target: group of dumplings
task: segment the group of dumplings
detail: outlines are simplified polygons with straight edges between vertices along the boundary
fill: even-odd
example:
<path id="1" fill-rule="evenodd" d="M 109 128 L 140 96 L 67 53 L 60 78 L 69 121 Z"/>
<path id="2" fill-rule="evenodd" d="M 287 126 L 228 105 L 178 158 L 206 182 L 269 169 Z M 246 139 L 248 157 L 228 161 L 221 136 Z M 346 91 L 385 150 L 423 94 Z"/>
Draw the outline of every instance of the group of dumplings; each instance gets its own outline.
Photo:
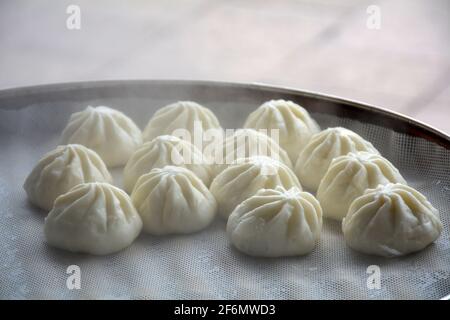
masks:
<path id="1" fill-rule="evenodd" d="M 132 120 L 121 112 L 104 106 L 91 107 L 73 114 L 62 134 L 61 145 L 44 155 L 26 179 L 24 189 L 33 204 L 49 212 L 44 229 L 47 242 L 53 246 L 71 251 L 95 254 L 110 254 L 126 248 L 135 240 L 142 230 L 152 235 L 183 234 L 205 229 L 217 215 L 227 220 L 226 230 L 232 244 L 239 250 L 252 256 L 273 257 L 300 255 L 311 253 L 320 237 L 323 217 L 342 221 L 342 229 L 346 245 L 360 252 L 384 256 L 400 256 L 423 249 L 438 238 L 442 229 L 438 212 L 422 194 L 410 187 L 395 166 L 380 155 L 373 145 L 354 132 L 340 127 L 322 130 L 305 109 L 294 102 L 282 100 L 272 100 L 263 104 L 248 116 L 243 128 L 217 142 L 198 148 L 187 139 L 173 135 L 176 130 L 183 129 L 193 137 L 196 122 L 201 124 L 200 133 L 215 130 L 223 136 L 223 131 L 217 118 L 210 110 L 194 102 L 177 102 L 162 108 L 155 113 L 142 133 Z M 124 166 L 123 174 L 124 190 L 114 186 L 108 167 Z M 278 141 L 264 133 L 277 129 Z M 222 155 L 222 161 L 214 162 L 216 154 Z M 212 156 L 205 156 L 206 150 L 213 150 Z"/>

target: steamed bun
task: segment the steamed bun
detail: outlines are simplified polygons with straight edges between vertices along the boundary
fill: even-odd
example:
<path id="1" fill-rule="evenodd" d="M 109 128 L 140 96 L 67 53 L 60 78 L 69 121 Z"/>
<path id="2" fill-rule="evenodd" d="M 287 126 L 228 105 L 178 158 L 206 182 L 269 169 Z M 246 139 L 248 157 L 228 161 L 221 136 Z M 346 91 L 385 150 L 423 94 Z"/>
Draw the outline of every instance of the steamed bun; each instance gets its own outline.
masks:
<path id="1" fill-rule="evenodd" d="M 156 235 L 161 235 L 179 233 L 190 233 L 198 231 L 209 225 L 215 216 L 217 209 L 217 204 L 215 199 L 209 190 L 195 174 L 186 168 L 171 166 L 166 166 L 163 168 L 156 168 L 140 177 L 137 182 L 132 193 L 131 198 L 143 221 L 143 227 L 146 232 Z"/>
<path id="2" fill-rule="evenodd" d="M 352 204 L 347 215 L 344 219 L 342 225 L 345 240 L 348 246 L 356 250 L 364 253 L 388 257 L 399 256 L 421 250 L 437 239 L 442 231 L 442 224 L 439 218 L 438 210 L 433 207 L 423 195 L 411 187 L 400 184 L 390 184 L 367 190 L 365 194 L 355 200 Z"/>
<path id="3" fill-rule="evenodd" d="M 107 182 L 112 183 L 112 178 L 101 158 L 93 151 L 81 145 L 75 144 L 62 145 L 44 155 L 28 176 L 23 186 L 30 201 L 35 205 L 45 210 L 49 211 L 53 206 L 55 200 L 58 196 L 67 192 L 73 187 L 81 183 L 94 182 Z"/>
<path id="4" fill-rule="evenodd" d="M 85 110 L 72 114 L 67 125 L 63 131 L 61 140 L 63 144 L 69 144 L 74 143 L 81 144 L 97 152 L 107 166 L 112 167 L 124 165 L 131 155 L 142 142 L 142 135 L 140 130 L 132 120 L 123 113 L 105 106 L 100 106 L 96 107 L 88 106 Z"/>
<path id="5" fill-rule="evenodd" d="M 219 214 L 226 219 L 238 204 L 257 193 L 261 189 L 272 189 L 281 186 L 287 189 L 294 187 L 301 189 L 300 183 L 294 173 L 284 164 L 268 157 L 260 156 L 240 159 L 216 176 L 211 185 L 210 190 L 217 200 L 219 207 Z"/>
<path id="6" fill-rule="evenodd" d="M 364 151 L 372 153 L 379 154 L 373 145 L 354 132 L 344 128 L 339 127 L 327 129 L 313 136 L 310 141 L 299 155 L 295 167 L 295 171 L 303 186 L 309 190 L 316 192 L 320 183 L 333 159 L 340 156 L 353 152 Z"/>
<path id="7" fill-rule="evenodd" d="M 368 189 L 376 188 L 379 184 L 398 183 L 407 184 L 397 169 L 386 159 L 379 155 L 365 152 L 360 152 L 356 153 L 350 153 L 344 156 L 338 157 L 333 160 L 319 186 L 317 197 L 324 211 L 324 217 L 340 220 L 344 218 L 347 213 L 350 206 L 354 199 L 362 195 Z"/>
<path id="8" fill-rule="evenodd" d="M 227 137 L 214 149 L 215 154 L 214 157 L 216 159 L 214 169 L 214 174 L 217 175 L 238 159 L 256 156 L 265 156 L 273 158 L 282 162 L 290 168 L 293 168 L 292 164 L 285 150 L 280 147 L 278 143 L 269 136 L 253 129 L 239 129 L 234 132 L 234 134 Z"/>
<path id="9" fill-rule="evenodd" d="M 302 255 L 312 251 L 320 235 L 322 224 L 322 211 L 319 203 L 312 195 L 294 187 L 288 190 L 281 187 L 274 189 L 262 189 L 236 207 L 228 219 L 227 232 L 232 244 L 241 251 L 252 256 L 271 257 Z"/>
<path id="10" fill-rule="evenodd" d="M 264 103 L 249 115 L 244 125 L 244 128 L 263 129 L 279 129 L 280 146 L 287 152 L 291 160 L 295 162 L 300 152 L 309 141 L 313 135 L 319 132 L 320 128 L 316 122 L 312 119 L 307 110 L 292 101 L 280 100 L 272 100 Z"/>
<path id="11" fill-rule="evenodd" d="M 156 137 L 151 141 L 143 144 L 131 157 L 125 166 L 123 175 L 124 181 L 124 189 L 130 194 L 135 184 L 139 177 L 148 172 L 154 168 L 161 168 L 167 165 L 172 165 L 184 167 L 192 171 L 209 187 L 211 177 L 210 166 L 205 163 L 202 152 L 190 143 L 174 136 L 166 135 Z"/>
<path id="12" fill-rule="evenodd" d="M 54 206 L 45 220 L 44 230 L 47 241 L 52 246 L 70 251 L 102 255 L 113 253 L 121 250 L 130 245 L 139 234 L 142 228 L 142 220 L 125 192 L 107 183 L 86 183 L 77 186 L 57 198 Z"/>
<path id="13" fill-rule="evenodd" d="M 193 143 L 194 139 L 194 133 L 196 129 L 195 124 L 198 123 L 198 133 L 203 135 L 204 132 L 211 129 L 216 130 L 221 133 L 223 131 L 217 118 L 211 110 L 195 102 L 189 101 L 180 101 L 166 106 L 158 110 L 149 121 L 143 132 L 144 141 L 150 141 L 161 135 L 174 135 L 175 130 L 180 129 L 186 129 L 190 136 L 187 140 Z M 199 149 L 203 149 L 208 143 L 204 138 L 202 142 L 202 147 L 196 145 Z"/>

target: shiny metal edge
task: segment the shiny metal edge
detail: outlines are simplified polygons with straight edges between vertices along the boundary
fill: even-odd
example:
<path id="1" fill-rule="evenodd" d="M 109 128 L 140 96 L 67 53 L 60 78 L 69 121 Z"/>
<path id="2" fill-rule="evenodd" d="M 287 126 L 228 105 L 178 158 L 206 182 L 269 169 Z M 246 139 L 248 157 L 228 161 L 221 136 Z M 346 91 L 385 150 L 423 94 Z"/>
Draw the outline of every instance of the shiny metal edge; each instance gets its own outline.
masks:
<path id="1" fill-rule="evenodd" d="M 307 90 L 297 89 L 285 86 L 279 86 L 256 82 L 247 83 L 243 82 L 226 82 L 218 81 L 165 79 L 125 79 L 121 80 L 103 80 L 68 82 L 11 88 L 0 90 L 0 99 L 11 98 L 22 95 L 39 94 L 72 90 L 100 88 L 112 87 L 126 84 L 133 85 L 153 84 L 198 86 L 202 85 L 207 86 L 250 89 L 265 91 L 272 91 L 281 94 L 285 94 L 298 95 L 346 105 L 361 109 L 366 110 L 399 120 L 435 135 L 446 142 L 445 147 L 450 149 L 450 135 L 430 125 L 403 114 L 380 107 L 359 101 L 350 99 L 346 99 L 336 96 Z"/>
<path id="2" fill-rule="evenodd" d="M 294 93 L 301 93 L 307 96 L 315 97 L 332 102 L 335 102 L 352 105 L 356 107 L 361 107 L 374 110 L 375 112 L 379 112 L 399 119 L 409 123 L 413 123 L 426 130 L 430 130 L 435 133 L 446 139 L 450 142 L 450 135 L 439 129 L 438 129 L 431 125 L 401 113 L 388 109 L 390 108 L 381 107 L 370 104 L 357 100 L 344 98 L 330 94 L 324 94 L 319 92 L 308 90 L 297 89 L 289 87 L 278 86 L 274 86 L 269 84 L 260 83 L 255 83 L 255 85 L 260 86 L 267 88 L 279 89 Z"/>

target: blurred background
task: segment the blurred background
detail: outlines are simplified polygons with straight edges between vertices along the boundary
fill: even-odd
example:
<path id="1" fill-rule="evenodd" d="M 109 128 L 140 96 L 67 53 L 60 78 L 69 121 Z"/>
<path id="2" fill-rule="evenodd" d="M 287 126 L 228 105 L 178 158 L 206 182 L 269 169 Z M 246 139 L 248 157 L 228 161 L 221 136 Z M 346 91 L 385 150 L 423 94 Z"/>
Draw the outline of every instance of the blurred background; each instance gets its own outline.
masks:
<path id="1" fill-rule="evenodd" d="M 49 83 L 106 79 L 193 79 L 265 83 L 304 89 L 361 101 L 406 114 L 450 133 L 450 0 L 385 0 L 375 1 L 353 0 L 279 0 L 275 1 L 239 0 L 216 1 L 212 0 L 109 1 L 89 0 L 54 1 L 46 0 L 12 1 L 0 0 L 0 89 Z M 80 10 L 78 30 L 74 16 L 73 4 Z"/>

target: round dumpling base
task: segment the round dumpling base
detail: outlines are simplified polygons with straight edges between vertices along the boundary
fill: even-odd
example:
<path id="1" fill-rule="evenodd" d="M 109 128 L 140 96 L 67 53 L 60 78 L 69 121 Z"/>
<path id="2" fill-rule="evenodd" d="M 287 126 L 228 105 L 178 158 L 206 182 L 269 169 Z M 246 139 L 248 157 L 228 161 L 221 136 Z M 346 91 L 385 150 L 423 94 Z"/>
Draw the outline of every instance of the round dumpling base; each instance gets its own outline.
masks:
<path id="1" fill-rule="evenodd" d="M 45 220 L 44 232 L 48 243 L 52 246 L 73 252 L 87 253 L 97 255 L 104 255 L 117 252 L 129 246 L 139 234 L 142 228 L 142 220 L 132 204 L 128 195 L 123 190 L 106 183 L 85 183 L 77 186 L 67 193 L 57 198 L 54 207 Z"/>
<path id="2" fill-rule="evenodd" d="M 227 225 L 227 233 L 233 245 L 239 250 L 251 256 L 266 257 L 275 257 L 305 255 L 313 250 L 320 235 L 322 224 L 322 211 L 319 203 L 311 194 L 301 191 L 296 187 L 286 190 L 280 186 L 275 189 L 263 189 L 239 205 L 230 216 Z"/>
<path id="3" fill-rule="evenodd" d="M 156 235 L 179 234 L 186 234 L 199 231 L 207 227 L 215 217 L 217 209 L 217 204 L 215 198 L 199 178 L 191 171 L 181 167 L 167 166 L 161 169 L 159 168 L 152 169 L 149 173 L 144 175 L 138 180 L 131 196 L 131 198 L 143 221 L 143 230 L 150 234 Z"/>
<path id="4" fill-rule="evenodd" d="M 367 190 L 365 194 L 354 201 L 351 206 L 348 215 L 343 219 L 342 228 L 347 245 L 355 250 L 363 253 L 387 257 L 401 256 L 424 249 L 438 238 L 443 228 L 439 218 L 439 213 L 428 201 L 423 195 L 411 187 L 400 184 L 390 184 L 374 189 Z"/>

